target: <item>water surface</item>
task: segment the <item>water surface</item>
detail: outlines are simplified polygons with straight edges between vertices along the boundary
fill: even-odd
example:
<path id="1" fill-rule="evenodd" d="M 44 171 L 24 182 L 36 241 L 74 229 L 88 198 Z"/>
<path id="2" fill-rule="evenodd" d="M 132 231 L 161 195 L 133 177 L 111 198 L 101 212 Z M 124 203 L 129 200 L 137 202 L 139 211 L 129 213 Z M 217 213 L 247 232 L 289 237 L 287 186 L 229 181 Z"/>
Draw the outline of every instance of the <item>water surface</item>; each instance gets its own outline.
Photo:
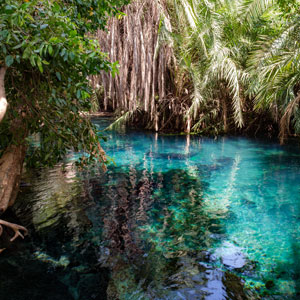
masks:
<path id="1" fill-rule="evenodd" d="M 132 131 L 125 133 L 106 132 L 109 141 L 102 145 L 114 161 L 105 174 L 96 169 L 80 173 L 76 172 L 68 163 L 62 172 L 59 167 L 34 173 L 28 171 L 24 177 L 20 194 L 16 206 L 16 214 L 23 223 L 29 227 L 31 234 L 25 241 L 19 241 L 0 256 L 0 299 L 9 299 L 216 299 L 298 299 L 300 290 L 299 232 L 300 228 L 300 154 L 297 146 L 282 147 L 275 143 L 242 138 L 227 138 L 211 139 L 194 136 L 166 136 L 149 133 Z M 103 119 L 94 121 L 102 128 L 109 124 L 109 120 Z M 79 154 L 70 154 L 69 161 L 75 160 Z"/>

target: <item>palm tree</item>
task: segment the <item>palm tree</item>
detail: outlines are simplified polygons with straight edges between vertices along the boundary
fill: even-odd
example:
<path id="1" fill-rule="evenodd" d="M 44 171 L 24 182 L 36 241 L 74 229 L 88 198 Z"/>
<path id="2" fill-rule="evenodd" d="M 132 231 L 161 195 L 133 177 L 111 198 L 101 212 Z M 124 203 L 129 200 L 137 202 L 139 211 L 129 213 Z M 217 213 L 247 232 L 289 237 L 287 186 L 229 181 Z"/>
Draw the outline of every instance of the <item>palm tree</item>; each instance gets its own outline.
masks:
<path id="1" fill-rule="evenodd" d="M 112 127 L 126 123 L 143 122 L 143 126 L 158 131 L 168 127 L 189 132 L 216 134 L 234 129 L 248 128 L 263 114 L 273 115 L 275 121 L 280 123 L 280 135 L 282 142 L 287 135 L 292 124 L 296 133 L 300 132 L 300 119 L 298 109 L 299 99 L 298 95 L 299 75 L 298 69 L 299 57 L 299 3 L 295 0 L 181 0 L 147 1 L 135 0 L 125 10 L 126 16 L 121 20 L 112 21 L 109 33 L 99 33 L 99 40 L 110 53 L 110 59 L 120 61 L 120 74 L 114 78 L 103 74 L 101 82 L 104 87 L 104 106 L 109 105 L 120 113 L 121 117 Z"/>
<path id="2" fill-rule="evenodd" d="M 255 97 L 256 105 L 256 109 L 267 109 L 272 111 L 275 119 L 278 120 L 280 127 L 280 139 L 282 144 L 289 134 L 292 126 L 296 134 L 300 134 L 300 112 L 299 108 L 300 98 L 300 32 L 300 21 L 299 14 L 294 13 L 292 18 L 286 17 L 273 37 L 262 35 L 256 43 L 256 47 L 249 59 L 248 63 L 252 81 L 248 92 Z M 299 11 L 300 5 L 296 3 L 294 9 Z"/>
<path id="3" fill-rule="evenodd" d="M 193 101 L 187 112 L 188 130 L 198 131 L 207 124 L 216 124 L 216 120 L 220 120 L 221 112 L 224 121 L 220 123 L 226 132 L 228 125 L 228 112 L 232 111 L 236 127 L 242 127 L 245 123 L 243 115 L 245 108 L 246 90 L 249 84 L 249 73 L 245 66 L 249 52 L 258 35 L 257 24 L 262 14 L 273 5 L 273 1 L 269 0 L 262 1 L 250 0 L 245 1 L 237 0 L 228 1 L 214 0 L 173 0 L 177 17 L 177 23 L 182 24 L 177 45 L 179 50 L 178 55 L 180 62 L 189 72 L 193 82 L 194 90 Z M 195 121 L 192 129 L 190 124 Z M 229 102 L 232 107 L 228 107 Z"/>

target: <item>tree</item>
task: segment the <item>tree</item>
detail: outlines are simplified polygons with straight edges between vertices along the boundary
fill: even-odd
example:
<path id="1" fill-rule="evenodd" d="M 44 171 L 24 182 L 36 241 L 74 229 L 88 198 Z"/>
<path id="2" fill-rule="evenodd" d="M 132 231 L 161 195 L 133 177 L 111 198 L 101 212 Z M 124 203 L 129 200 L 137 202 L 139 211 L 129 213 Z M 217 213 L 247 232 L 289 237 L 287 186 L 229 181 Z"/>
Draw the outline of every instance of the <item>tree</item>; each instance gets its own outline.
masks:
<path id="1" fill-rule="evenodd" d="M 39 133 L 40 139 L 40 145 L 25 158 L 28 165 L 42 166 L 43 165 L 52 166 L 65 156 L 69 150 L 85 152 L 79 163 L 82 165 L 97 161 L 105 168 L 105 155 L 100 145 L 96 129 L 88 119 L 80 113 L 90 109 L 90 103 L 89 99 L 92 91 L 89 85 L 88 76 L 98 74 L 102 70 L 116 72 L 116 64 L 110 63 L 106 55 L 101 52 L 99 45 L 92 37 L 98 28 L 104 29 L 109 16 L 120 15 L 119 8 L 129 0 L 64 0 L 56 1 L 0 0 L 0 163 L 0 212 L 2 213 L 15 202 L 18 191 L 20 179 L 28 145 L 28 136 Z M 3 230 L 1 225 L 10 226 L 20 235 L 19 229 L 26 230 L 1 220 L 0 225 L 0 236 Z"/>
<path id="2" fill-rule="evenodd" d="M 126 7 L 127 17 L 119 21 L 115 19 L 110 25 L 110 35 L 100 34 L 99 39 L 110 52 L 111 57 L 121 62 L 120 75 L 113 78 L 104 74 L 100 79 L 104 92 L 104 108 L 111 107 L 122 115 L 110 128 L 117 128 L 124 124 L 141 126 L 158 131 L 165 130 L 172 130 L 214 135 L 231 132 L 244 132 L 256 135 L 258 131 L 268 136 L 278 132 L 276 124 L 279 124 L 281 142 L 290 132 L 300 134 L 299 91 L 299 0 L 180 0 L 146 1 L 136 0 Z"/>
<path id="3" fill-rule="evenodd" d="M 177 21 L 184 25 L 178 28 L 179 42 L 177 46 L 180 63 L 191 76 L 194 88 L 193 101 L 187 112 L 188 127 L 195 132 L 204 132 L 213 128 L 216 133 L 227 132 L 230 127 L 242 128 L 246 125 L 245 112 L 254 108 L 245 93 L 249 83 L 249 75 L 246 65 L 248 55 L 259 33 L 259 28 L 263 25 L 260 19 L 261 15 L 271 6 L 272 0 L 257 1 L 253 0 L 235 0 L 231 1 L 207 0 L 174 0 Z"/>
<path id="4" fill-rule="evenodd" d="M 112 124 L 111 129 L 117 128 L 122 125 L 137 122 L 144 127 L 157 131 L 165 128 L 183 111 L 178 104 L 179 100 L 176 94 L 177 81 L 170 77 L 170 73 L 176 73 L 172 70 L 173 64 L 173 52 L 170 39 L 168 41 L 163 33 L 166 29 L 171 30 L 171 26 L 166 8 L 166 1 L 150 0 L 135 0 L 123 10 L 127 16 L 119 20 L 113 18 L 109 24 L 109 33 L 101 32 L 98 36 L 99 41 L 109 53 L 112 60 L 118 60 L 120 64 L 119 76 L 113 77 L 103 73 L 100 77 L 96 78 L 98 84 L 102 85 L 104 92 L 103 107 L 106 111 L 108 108 L 119 111 L 122 115 L 117 121 Z"/>
<path id="5" fill-rule="evenodd" d="M 273 1 L 278 5 L 273 5 L 273 13 L 266 17 L 269 22 L 273 21 L 272 34 L 262 34 L 256 42 L 252 53 L 248 61 L 248 65 L 251 76 L 251 84 L 249 88 L 249 94 L 252 94 L 255 98 L 256 109 L 271 111 L 275 120 L 279 122 L 279 127 L 280 131 L 279 136 L 282 144 L 290 134 L 292 127 L 295 134 L 300 134 L 300 112 L 299 108 L 300 100 L 300 73 L 299 69 L 300 59 L 300 54 L 299 50 L 300 44 L 300 21 L 299 17 L 300 5 L 299 1 L 295 0 L 288 1 L 284 0 Z M 274 22 L 275 18 L 277 22 Z"/>

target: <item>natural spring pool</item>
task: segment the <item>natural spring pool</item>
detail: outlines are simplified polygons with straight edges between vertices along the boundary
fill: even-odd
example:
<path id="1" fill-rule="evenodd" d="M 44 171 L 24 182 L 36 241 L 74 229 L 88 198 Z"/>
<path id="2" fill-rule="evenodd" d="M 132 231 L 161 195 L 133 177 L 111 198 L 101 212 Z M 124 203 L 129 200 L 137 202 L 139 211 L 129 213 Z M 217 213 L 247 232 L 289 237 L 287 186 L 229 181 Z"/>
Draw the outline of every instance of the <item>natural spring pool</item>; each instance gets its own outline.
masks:
<path id="1" fill-rule="evenodd" d="M 24 240 L 20 240 L 0 255 L 0 300 L 111 299 L 192 299 L 300 299 L 300 154 L 298 146 L 282 146 L 266 141 L 233 137 L 214 139 L 177 135 L 170 136 L 134 131 L 125 133 L 107 132 L 108 141 L 102 145 L 115 164 L 111 164 L 105 174 L 98 170 L 81 173 L 76 172 L 68 163 L 63 171 L 59 168 L 25 173 L 15 210 L 18 220 L 29 228 L 31 235 Z M 100 119 L 94 121 L 101 129 L 109 125 L 110 119 Z M 70 154 L 69 161 L 76 159 L 76 154 Z"/>

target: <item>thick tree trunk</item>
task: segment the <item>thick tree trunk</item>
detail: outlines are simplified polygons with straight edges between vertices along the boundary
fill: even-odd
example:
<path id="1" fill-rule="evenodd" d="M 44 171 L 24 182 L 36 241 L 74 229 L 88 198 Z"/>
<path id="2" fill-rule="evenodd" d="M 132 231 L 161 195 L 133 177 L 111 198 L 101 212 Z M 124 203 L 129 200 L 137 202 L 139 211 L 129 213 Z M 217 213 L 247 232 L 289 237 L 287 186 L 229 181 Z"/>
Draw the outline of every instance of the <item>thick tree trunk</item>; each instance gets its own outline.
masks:
<path id="1" fill-rule="evenodd" d="M 22 120 L 15 120 L 11 127 L 11 131 L 18 143 L 9 145 L 0 159 L 0 216 L 9 207 L 13 205 L 17 196 L 18 192 L 26 150 L 26 146 L 24 138 L 27 136 L 27 130 L 22 127 Z M 5 78 L 6 68 L 5 66 L 0 68 L 0 124 L 6 113 L 7 107 L 7 103 L 4 80 Z M 19 236 L 23 238 L 27 233 L 27 229 L 19 225 L 8 222 L 0 219 L 0 237 L 3 232 L 3 226 L 7 227 L 13 230 L 15 234 L 10 240 L 12 242 Z M 0 254 L 5 248 L 0 249 Z M 24 235 L 20 232 L 23 231 Z"/>
<path id="2" fill-rule="evenodd" d="M 1 122 L 5 115 L 7 108 L 7 103 L 5 91 L 4 80 L 6 71 L 6 67 L 1 67 L 0 70 L 0 122 Z"/>
<path id="3" fill-rule="evenodd" d="M 13 205 L 19 190 L 19 186 L 22 170 L 26 149 L 25 145 L 21 144 L 19 145 L 10 145 L 6 150 L 0 160 L 0 213 L 2 213 L 9 207 Z"/>
<path id="4" fill-rule="evenodd" d="M 24 140 L 27 135 L 27 131 L 24 127 L 21 120 L 17 119 L 12 121 L 10 128 L 11 133 L 13 134 L 15 143 L 10 144 L 5 151 L 0 159 L 0 214 L 6 211 L 7 208 L 13 205 L 19 190 L 19 185 L 25 156 L 26 148 Z M 6 97 L 4 80 L 7 67 L 3 66 L 0 69 L 0 122 L 2 121 L 5 115 L 7 108 L 7 101 Z"/>

